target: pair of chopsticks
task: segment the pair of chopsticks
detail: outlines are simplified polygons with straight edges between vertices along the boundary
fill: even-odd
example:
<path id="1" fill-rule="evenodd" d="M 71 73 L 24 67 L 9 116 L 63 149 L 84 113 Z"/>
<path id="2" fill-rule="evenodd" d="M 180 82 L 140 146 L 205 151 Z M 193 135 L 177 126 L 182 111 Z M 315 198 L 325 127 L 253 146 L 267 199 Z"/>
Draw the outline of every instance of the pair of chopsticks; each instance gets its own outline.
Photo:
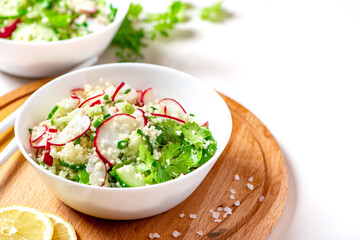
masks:
<path id="1" fill-rule="evenodd" d="M 0 166 L 16 152 L 18 148 L 18 146 L 15 138 L 13 138 L 8 145 L 4 148 L 0 154 Z M 16 118 L 16 117 L 18 113 L 22 107 L 20 107 L 17 109 L 6 118 L 2 121 L 0 123 L 0 134 L 14 125 Z M 72 71 L 76 70 L 90 66 L 94 64 L 98 61 L 98 57 L 93 57 L 89 59 L 80 64 L 71 70 Z"/>

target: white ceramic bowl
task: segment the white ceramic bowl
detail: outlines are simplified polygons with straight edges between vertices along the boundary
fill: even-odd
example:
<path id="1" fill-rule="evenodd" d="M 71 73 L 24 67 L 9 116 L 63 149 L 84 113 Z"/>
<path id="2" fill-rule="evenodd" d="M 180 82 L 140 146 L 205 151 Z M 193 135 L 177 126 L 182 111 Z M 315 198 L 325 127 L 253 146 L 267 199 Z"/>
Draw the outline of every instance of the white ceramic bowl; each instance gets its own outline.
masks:
<path id="1" fill-rule="evenodd" d="M 216 91 L 196 78 L 182 72 L 172 69 L 155 65 L 135 63 L 118 63 L 114 64 L 100 65 L 75 71 L 64 75 L 48 83 L 35 92 L 25 103 L 16 120 L 15 127 L 15 134 L 20 150 L 48 187 L 58 198 L 71 207 L 83 213 L 97 217 L 109 219 L 135 219 L 149 217 L 171 209 L 187 198 L 199 185 L 217 160 L 227 144 L 232 130 L 232 120 L 228 107 Z M 99 78 L 117 84 L 124 81 L 136 89 L 153 88 L 157 98 L 170 97 L 177 99 L 188 112 L 195 113 L 197 118 L 203 121 L 208 120 L 210 124 L 210 129 L 218 144 L 218 148 L 215 154 L 207 163 L 185 176 L 160 184 L 141 187 L 127 188 L 107 188 L 86 185 L 64 179 L 45 170 L 35 163 L 28 153 L 32 152 L 29 142 L 29 129 L 46 119 L 47 115 L 58 101 L 70 95 L 70 90 L 82 86 L 87 83 L 97 85 Z"/>
<path id="2" fill-rule="evenodd" d="M 106 0 L 118 8 L 116 16 L 113 22 L 101 30 L 88 35 L 72 39 L 59 41 L 38 43 L 30 42 L 14 41 L 0 38 L 0 70 L 13 75 L 31 78 L 38 78 L 52 76 L 67 72 L 77 65 L 93 57 L 100 56 L 109 45 L 126 14 L 129 7 L 129 0 Z"/>

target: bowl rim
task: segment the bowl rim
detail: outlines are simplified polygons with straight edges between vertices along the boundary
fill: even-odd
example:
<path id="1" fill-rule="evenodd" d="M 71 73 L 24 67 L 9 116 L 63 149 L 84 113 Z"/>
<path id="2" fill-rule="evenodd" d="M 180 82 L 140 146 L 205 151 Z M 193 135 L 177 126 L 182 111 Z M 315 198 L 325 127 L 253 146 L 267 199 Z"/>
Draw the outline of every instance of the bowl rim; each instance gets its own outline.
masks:
<path id="1" fill-rule="evenodd" d="M 142 63 L 112 63 L 110 64 L 103 64 L 89 67 L 69 72 L 58 77 L 47 83 L 34 92 L 25 102 L 19 112 L 14 125 L 15 136 L 18 146 L 26 160 L 37 169 L 49 176 L 67 184 L 73 184 L 76 186 L 83 187 L 90 190 L 113 191 L 134 191 L 145 190 L 164 187 L 170 184 L 174 184 L 182 179 L 188 178 L 196 174 L 207 166 L 215 163 L 228 145 L 232 131 L 232 117 L 229 108 L 223 99 L 215 89 L 208 84 L 193 76 L 182 71 L 172 68 L 154 64 Z M 215 153 L 207 162 L 191 172 L 183 176 L 164 182 L 156 184 L 136 187 L 119 188 L 111 187 L 105 187 L 82 184 L 77 182 L 66 179 L 54 174 L 38 165 L 29 155 L 18 136 L 19 128 L 19 120 L 26 106 L 37 94 L 39 90 L 45 88 L 49 85 L 56 84 L 64 79 L 71 77 L 72 75 L 93 70 L 111 68 L 115 68 L 118 66 L 131 67 L 133 66 L 141 68 L 152 68 L 161 71 L 168 71 L 185 76 L 202 85 L 212 91 L 218 96 L 225 108 L 227 116 L 223 118 L 229 120 L 230 124 L 227 128 L 228 130 L 227 136 L 224 139 L 224 145 L 222 149 L 217 149 Z"/>
<path id="2" fill-rule="evenodd" d="M 116 4 L 119 4 L 119 6 L 123 4 L 124 6 L 129 5 L 125 12 L 125 8 L 124 10 L 124 14 L 123 15 L 119 15 L 119 9 L 117 12 L 113 21 L 100 30 L 98 31 L 93 32 L 86 35 L 69 39 L 54 41 L 29 42 L 25 41 L 19 41 L 8 39 L 0 38 L 0 44 L 3 43 L 19 45 L 26 46 L 51 46 L 57 44 L 61 45 L 62 44 L 70 44 L 74 42 L 77 42 L 85 40 L 85 42 L 87 38 L 92 38 L 102 34 L 110 29 L 114 26 L 121 23 L 125 17 L 131 2 L 127 0 L 123 0 L 119 1 L 116 1 Z"/>

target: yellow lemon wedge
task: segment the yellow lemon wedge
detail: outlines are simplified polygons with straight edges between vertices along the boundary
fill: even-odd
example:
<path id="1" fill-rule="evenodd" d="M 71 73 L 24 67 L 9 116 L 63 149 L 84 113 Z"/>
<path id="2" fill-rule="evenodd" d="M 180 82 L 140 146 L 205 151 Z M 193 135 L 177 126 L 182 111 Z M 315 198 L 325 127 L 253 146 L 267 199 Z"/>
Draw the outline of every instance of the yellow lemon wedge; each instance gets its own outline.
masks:
<path id="1" fill-rule="evenodd" d="M 58 216 L 49 213 L 45 213 L 46 215 L 51 221 L 53 225 L 54 229 L 52 240 L 76 240 L 77 238 L 76 233 L 72 225 L 63 219 Z"/>
<path id="2" fill-rule="evenodd" d="M 49 218 L 43 213 L 35 209 L 29 207 L 17 205 L 13 205 L 8 207 L 0 208 L 0 239 L 13 240 L 27 239 L 28 240 L 51 240 L 53 233 L 53 227 L 51 222 Z"/>

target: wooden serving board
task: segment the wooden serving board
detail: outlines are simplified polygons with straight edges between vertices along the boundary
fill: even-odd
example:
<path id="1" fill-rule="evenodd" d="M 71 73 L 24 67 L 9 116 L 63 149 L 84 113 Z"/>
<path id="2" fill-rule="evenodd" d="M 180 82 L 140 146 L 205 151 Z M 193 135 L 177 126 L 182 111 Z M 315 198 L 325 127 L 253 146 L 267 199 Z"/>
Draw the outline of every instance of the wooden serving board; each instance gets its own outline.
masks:
<path id="1" fill-rule="evenodd" d="M 158 233 L 162 239 L 174 239 L 172 233 L 176 230 L 182 234 L 177 239 L 222 239 L 265 239 L 274 227 L 280 216 L 286 200 L 288 185 L 286 163 L 277 142 L 266 127 L 251 112 L 233 100 L 223 95 L 222 96 L 231 110 L 233 122 L 233 131 L 228 145 L 219 159 L 197 190 L 187 199 L 176 207 L 162 214 L 145 219 L 128 221 L 117 221 L 103 220 L 85 215 L 70 208 L 55 197 L 35 173 L 30 165 L 18 150 L 0 169 L 0 207 L 16 204 L 26 205 L 61 216 L 73 225 L 77 233 L 79 239 L 86 240 L 122 239 L 126 240 L 149 239 L 149 233 Z M 49 80 L 49 79 L 34 82 L 18 89 L 0 98 L 0 120 L 2 120 L 23 103 L 29 95 Z M 210 210 L 215 210 L 219 207 L 228 207 L 232 208 L 232 214 L 223 219 L 223 210 L 220 215 L 221 222 L 215 222 Z M 13 128 L 0 135 L 0 152 L 13 137 Z M 235 199 L 231 199 L 230 188 L 235 190 Z M 240 200 L 240 206 L 234 206 L 236 200 Z M 240 175 L 240 180 L 233 179 L 236 174 Z M 264 202 L 259 201 L 259 196 L 264 196 Z M 196 219 L 190 218 L 190 214 L 196 214 Z M 203 233 L 202 237 L 196 233 L 201 230 Z M 252 184 L 254 189 L 250 190 L 248 184 Z M 183 219 L 178 215 L 185 213 Z M 248 180 L 253 176 L 253 182 Z"/>

